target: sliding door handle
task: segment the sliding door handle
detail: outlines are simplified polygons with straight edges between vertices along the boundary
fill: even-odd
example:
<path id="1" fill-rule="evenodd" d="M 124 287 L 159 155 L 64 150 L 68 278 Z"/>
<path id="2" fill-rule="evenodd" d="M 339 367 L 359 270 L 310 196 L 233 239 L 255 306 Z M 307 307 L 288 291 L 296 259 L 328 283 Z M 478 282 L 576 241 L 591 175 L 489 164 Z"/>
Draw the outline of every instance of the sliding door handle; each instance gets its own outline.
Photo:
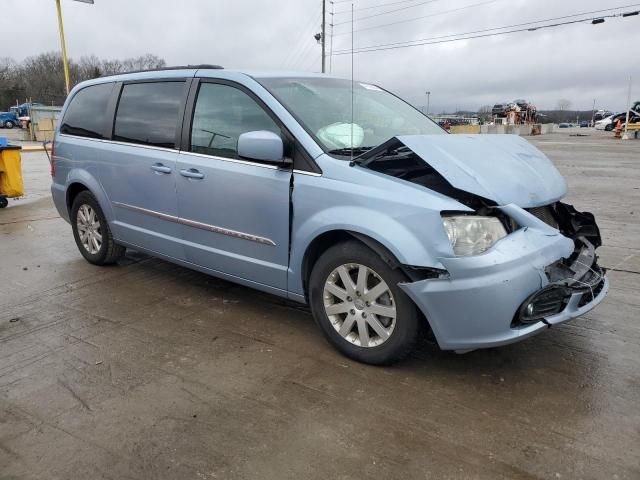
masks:
<path id="1" fill-rule="evenodd" d="M 196 169 L 192 168 L 190 169 L 186 170 L 180 170 L 180 174 L 185 177 L 187 178 L 196 179 L 202 179 L 206 176 L 200 172 Z"/>

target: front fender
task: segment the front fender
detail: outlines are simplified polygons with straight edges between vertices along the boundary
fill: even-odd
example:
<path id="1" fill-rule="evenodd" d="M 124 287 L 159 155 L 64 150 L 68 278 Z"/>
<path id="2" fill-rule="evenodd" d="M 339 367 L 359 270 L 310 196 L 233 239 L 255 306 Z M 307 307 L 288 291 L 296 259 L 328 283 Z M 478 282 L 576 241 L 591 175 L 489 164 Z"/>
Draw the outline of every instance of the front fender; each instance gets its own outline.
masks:
<path id="1" fill-rule="evenodd" d="M 347 207 L 334 207 L 319 211 L 305 219 L 294 231 L 290 260 L 289 277 L 289 289 L 291 293 L 304 294 L 304 288 L 302 274 L 305 255 L 313 241 L 323 234 L 334 231 L 343 231 L 361 234 L 373 239 L 388 249 L 401 264 L 416 266 L 428 266 L 436 268 L 444 268 L 438 259 L 430 249 L 430 242 L 418 235 L 417 231 L 411 229 L 407 226 L 418 221 L 428 223 L 426 218 L 416 218 L 412 221 L 405 216 L 400 219 L 387 215 L 382 212 L 362 207 L 351 206 Z M 434 237 L 443 236 L 442 243 L 448 244 L 444 231 L 441 227 L 442 236 L 439 231 L 434 232 Z M 328 218 L 339 220 L 339 222 L 327 223 Z M 441 223 L 438 215 L 437 221 Z"/>

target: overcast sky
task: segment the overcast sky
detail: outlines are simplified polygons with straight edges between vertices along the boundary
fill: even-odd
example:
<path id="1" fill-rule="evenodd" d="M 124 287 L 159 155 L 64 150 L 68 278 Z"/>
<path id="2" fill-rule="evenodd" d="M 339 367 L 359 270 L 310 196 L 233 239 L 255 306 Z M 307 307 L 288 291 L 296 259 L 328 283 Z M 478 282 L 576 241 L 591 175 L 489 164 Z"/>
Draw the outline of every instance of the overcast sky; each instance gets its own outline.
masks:
<path id="1" fill-rule="evenodd" d="M 431 90 L 431 111 L 451 110 L 456 107 L 475 110 L 483 105 L 523 97 L 541 108 L 555 108 L 559 98 L 569 99 L 575 109 L 591 109 L 594 98 L 597 108 L 624 109 L 629 74 L 635 79 L 633 98 L 640 98 L 640 17 L 612 18 L 599 25 L 579 24 L 538 31 L 354 55 L 355 78 L 384 86 L 418 105 L 426 103 L 424 91 Z M 218 63 L 228 68 L 248 69 L 320 71 L 320 47 L 312 37 L 320 29 L 321 0 L 95 0 L 95 5 L 62 0 L 68 50 L 71 58 L 94 54 L 102 58 L 121 58 L 153 53 L 165 59 L 168 64 Z M 640 1 L 625 0 L 420 0 L 355 0 L 355 48 L 469 32 L 621 6 L 633 6 L 612 12 L 640 10 Z M 60 50 L 54 0 L 2 0 L 2 28 L 4 41 L 0 47 L 0 57 L 8 56 L 17 60 L 46 51 Z M 334 16 L 333 23 L 347 22 L 334 27 L 333 50 L 350 49 L 350 1 L 336 0 Z M 332 58 L 333 74 L 350 77 L 351 55 L 337 55 Z M 365 19 L 361 18 L 400 8 L 404 10 Z M 365 8 L 382 4 L 386 7 Z"/>

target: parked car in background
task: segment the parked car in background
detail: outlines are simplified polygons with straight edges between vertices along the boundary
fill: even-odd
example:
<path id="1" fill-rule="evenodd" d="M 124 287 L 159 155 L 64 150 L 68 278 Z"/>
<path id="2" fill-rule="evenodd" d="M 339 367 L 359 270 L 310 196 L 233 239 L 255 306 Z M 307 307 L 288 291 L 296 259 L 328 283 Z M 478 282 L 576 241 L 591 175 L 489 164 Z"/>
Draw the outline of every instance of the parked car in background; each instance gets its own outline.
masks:
<path id="1" fill-rule="evenodd" d="M 579 125 L 580 128 L 585 128 L 590 127 L 590 122 L 584 120 L 580 122 Z"/>
<path id="2" fill-rule="evenodd" d="M 558 125 L 559 128 L 569 128 L 573 126 L 572 124 L 564 122 L 563 122 Z"/>
<path id="3" fill-rule="evenodd" d="M 20 121 L 19 123 L 18 117 L 15 112 L 0 112 L 0 128 L 6 128 L 10 129 L 15 127 L 20 126 Z"/>
<path id="4" fill-rule="evenodd" d="M 606 130 L 606 127 L 611 124 L 613 116 L 614 115 L 610 115 L 595 122 L 594 127 L 597 130 Z"/>
<path id="5" fill-rule="evenodd" d="M 422 327 L 431 329 L 441 349 L 462 351 L 516 342 L 588 312 L 603 300 L 609 287 L 605 271 L 598 266 L 596 250 L 602 241 L 593 215 L 560 201 L 567 193 L 566 181 L 543 153 L 519 135 L 448 135 L 436 123 L 404 101 L 376 85 L 311 74 L 246 73 L 215 68 L 182 68 L 103 77 L 78 84 L 67 97 L 51 152 L 52 194 L 58 213 L 70 223 L 77 248 L 88 262 L 98 265 L 115 263 L 128 247 L 224 279 L 308 305 L 324 337 L 346 356 L 370 364 L 387 364 L 406 356 L 417 342 Z M 350 107 L 353 100 L 361 109 L 354 121 Z"/>

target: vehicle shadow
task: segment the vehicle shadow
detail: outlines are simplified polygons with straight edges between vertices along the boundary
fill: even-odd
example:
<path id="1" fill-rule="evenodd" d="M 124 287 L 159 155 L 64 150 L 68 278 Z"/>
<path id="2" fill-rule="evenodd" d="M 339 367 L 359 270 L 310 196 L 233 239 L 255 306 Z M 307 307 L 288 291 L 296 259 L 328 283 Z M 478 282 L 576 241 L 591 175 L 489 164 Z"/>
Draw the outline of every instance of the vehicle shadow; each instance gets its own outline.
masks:
<path id="1" fill-rule="evenodd" d="M 262 340 L 304 355 L 319 355 L 323 360 L 341 363 L 351 362 L 337 353 L 325 342 L 308 306 L 149 257 L 144 254 L 128 250 L 125 258 L 121 261 L 122 265 L 137 264 L 139 268 L 159 271 L 172 278 L 180 277 L 181 289 L 188 290 L 191 297 L 199 300 L 204 308 L 211 308 L 212 318 L 222 315 L 224 328 L 232 328 L 236 331 L 259 331 Z M 410 371 L 431 377 L 435 375 L 453 375 L 465 378 L 489 378 L 498 382 L 507 375 L 525 378 L 529 375 L 545 375 L 550 370 L 573 368 L 573 372 L 578 375 L 584 364 L 597 365 L 599 358 L 588 350 L 589 339 L 575 333 L 570 327 L 560 326 L 542 332 L 538 335 L 517 343 L 495 348 L 475 350 L 464 354 L 441 350 L 426 327 L 423 331 L 415 349 L 409 357 L 396 365 L 382 368 Z M 362 368 L 381 368 L 377 367 L 362 366 Z M 219 304 L 222 299 L 222 310 Z"/>

